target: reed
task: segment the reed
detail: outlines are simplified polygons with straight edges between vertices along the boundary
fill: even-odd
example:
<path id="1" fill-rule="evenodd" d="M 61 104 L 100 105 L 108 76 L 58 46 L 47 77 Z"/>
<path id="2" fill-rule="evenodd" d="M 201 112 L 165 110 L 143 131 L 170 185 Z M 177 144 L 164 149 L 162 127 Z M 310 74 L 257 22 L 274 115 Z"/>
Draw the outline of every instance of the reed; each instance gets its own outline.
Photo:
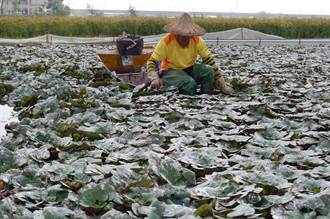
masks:
<path id="1" fill-rule="evenodd" d="M 5 38 L 23 38 L 41 35 L 48 33 L 65 36 L 83 36 L 87 37 L 98 36 L 116 36 L 125 31 L 126 33 L 142 35 L 150 35 L 163 33 L 163 26 L 172 20 L 164 17 L 124 17 L 0 17 L 0 37 Z M 207 32 L 212 32 L 226 30 L 239 27 L 245 27 L 270 34 L 278 35 L 287 38 L 330 38 L 330 19 L 291 19 L 287 18 L 271 19 L 237 19 L 215 18 L 193 18 L 196 22 L 205 28 Z"/>

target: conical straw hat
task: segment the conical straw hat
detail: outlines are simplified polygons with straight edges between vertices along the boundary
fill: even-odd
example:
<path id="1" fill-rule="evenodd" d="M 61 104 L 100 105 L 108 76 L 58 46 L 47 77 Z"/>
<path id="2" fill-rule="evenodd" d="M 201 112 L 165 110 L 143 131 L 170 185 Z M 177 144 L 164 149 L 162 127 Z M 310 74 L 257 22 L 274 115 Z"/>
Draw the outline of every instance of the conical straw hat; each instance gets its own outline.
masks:
<path id="1" fill-rule="evenodd" d="M 189 14 L 185 12 L 178 18 L 175 21 L 164 26 L 164 30 L 169 33 L 170 33 L 183 36 L 200 36 L 205 34 L 205 29 L 200 26 L 196 24 L 192 21 L 192 19 Z"/>

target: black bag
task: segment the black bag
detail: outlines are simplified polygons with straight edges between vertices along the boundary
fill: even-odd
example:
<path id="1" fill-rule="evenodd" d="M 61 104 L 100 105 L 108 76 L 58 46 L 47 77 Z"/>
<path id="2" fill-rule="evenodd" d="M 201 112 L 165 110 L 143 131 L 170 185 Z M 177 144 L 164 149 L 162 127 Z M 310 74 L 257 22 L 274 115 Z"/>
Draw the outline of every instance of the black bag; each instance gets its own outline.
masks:
<path id="1" fill-rule="evenodd" d="M 130 55 L 137 55 L 141 54 L 143 49 L 144 43 L 143 38 L 139 36 L 123 35 L 121 37 L 120 35 L 116 41 L 116 45 L 118 52 L 121 56 Z"/>

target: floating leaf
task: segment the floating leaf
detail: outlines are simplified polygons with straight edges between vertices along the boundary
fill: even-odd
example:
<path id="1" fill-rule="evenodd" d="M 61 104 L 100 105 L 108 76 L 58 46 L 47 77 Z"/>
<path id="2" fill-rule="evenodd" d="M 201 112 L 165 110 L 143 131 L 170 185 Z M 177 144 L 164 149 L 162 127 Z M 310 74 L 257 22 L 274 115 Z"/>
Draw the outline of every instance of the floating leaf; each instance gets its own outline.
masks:
<path id="1" fill-rule="evenodd" d="M 195 216 L 199 216 L 203 218 L 206 217 L 211 216 L 213 215 L 212 208 L 210 205 L 211 204 L 204 204 L 200 206 L 194 213 Z"/>
<path id="2" fill-rule="evenodd" d="M 44 214 L 44 218 L 47 219 L 67 219 L 68 217 L 72 217 L 74 214 L 74 212 L 67 208 L 63 207 L 46 207 L 43 212 Z"/>
<path id="3" fill-rule="evenodd" d="M 250 207 L 252 206 L 248 204 L 241 204 L 236 207 L 235 207 L 231 213 L 227 214 L 228 217 L 233 217 L 246 216 L 250 216 L 254 214 L 255 212 L 254 208 Z"/>
<path id="4" fill-rule="evenodd" d="M 154 173 L 172 185 L 177 186 L 190 186 L 195 185 L 196 181 L 194 172 L 191 171 L 187 169 L 181 167 L 181 165 L 176 161 L 166 156 L 162 157 L 158 155 L 154 154 L 149 158 L 149 164 Z"/>
<path id="5" fill-rule="evenodd" d="M 80 205 L 84 206 L 82 207 L 97 209 L 103 209 L 107 204 L 109 199 L 109 195 L 100 185 L 96 185 L 96 186 L 89 188 L 82 192 L 80 196 Z"/>

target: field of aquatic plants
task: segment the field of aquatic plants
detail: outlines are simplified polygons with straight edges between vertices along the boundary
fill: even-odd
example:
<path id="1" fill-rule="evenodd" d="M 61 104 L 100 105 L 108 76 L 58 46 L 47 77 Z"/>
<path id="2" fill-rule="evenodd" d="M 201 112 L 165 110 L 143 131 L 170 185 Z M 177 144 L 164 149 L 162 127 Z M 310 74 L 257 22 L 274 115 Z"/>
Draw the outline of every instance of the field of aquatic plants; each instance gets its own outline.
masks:
<path id="1" fill-rule="evenodd" d="M 177 94 L 175 90 L 149 95 L 132 90 L 127 85 L 113 81 L 94 53 L 103 46 L 76 46 L 42 45 L 25 47 L 0 47 L 0 82 L 1 102 L 13 106 L 18 113 L 20 121 L 7 126 L 7 136 L 0 142 L 0 218 L 41 218 L 153 218 L 297 218 L 326 219 L 330 216 L 330 47 L 325 45 L 304 47 L 288 46 L 225 46 L 211 47 L 226 77 L 238 91 L 236 96 L 215 95 L 185 96 Z"/>

